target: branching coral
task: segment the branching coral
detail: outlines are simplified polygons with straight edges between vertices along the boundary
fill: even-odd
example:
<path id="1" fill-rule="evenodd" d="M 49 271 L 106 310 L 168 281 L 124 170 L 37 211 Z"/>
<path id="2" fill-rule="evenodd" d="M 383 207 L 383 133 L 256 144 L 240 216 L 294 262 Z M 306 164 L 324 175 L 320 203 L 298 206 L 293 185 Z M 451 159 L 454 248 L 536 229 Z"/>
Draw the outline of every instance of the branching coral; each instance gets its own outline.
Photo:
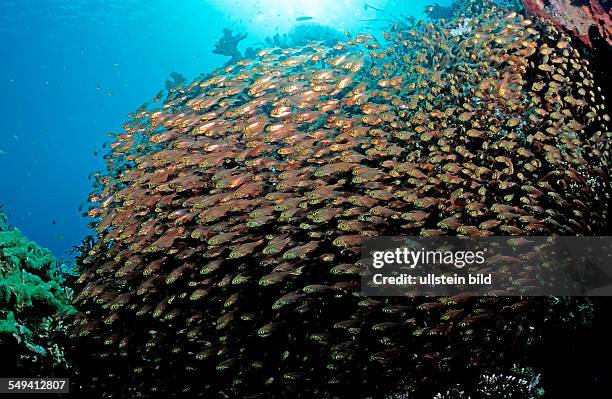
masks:
<path id="1" fill-rule="evenodd" d="M 97 360 L 83 359 L 83 386 L 110 395 L 117 385 L 135 395 L 260 397 L 315 396 L 372 397 L 405 390 L 425 398 L 461 383 L 474 386 L 483 375 L 502 375 L 516 364 L 530 367 L 528 354 L 546 344 L 546 332 L 557 331 L 564 322 L 554 315 L 586 312 L 577 299 L 561 303 L 554 298 L 393 297 L 368 299 L 359 291 L 361 242 L 368 236 L 399 235 L 494 235 L 601 234 L 609 229 L 609 119 L 590 66 L 568 37 L 552 26 L 497 7 L 470 16 L 469 31 L 453 36 L 463 19 L 391 27 L 383 46 L 371 35 L 360 35 L 331 47 L 312 43 L 295 49 L 267 49 L 176 90 L 158 109 L 138 112 L 123 127 L 106 158 L 109 172 L 97 175 L 98 187 L 90 198 L 97 240 L 84 256 L 76 303 L 81 310 L 71 334 L 76 349 L 87 345 Z"/>
<path id="2" fill-rule="evenodd" d="M 64 331 L 64 318 L 74 313 L 74 308 L 70 305 L 69 291 L 63 286 L 64 282 L 61 271 L 57 269 L 55 259 L 49 251 L 28 240 L 16 229 L 9 228 L 4 215 L 0 215 L 0 349 L 9 357 L 8 362 L 15 366 L 14 371 L 27 371 L 29 375 L 51 372 L 55 366 L 63 366 L 63 356 L 57 335 Z"/>
<path id="3" fill-rule="evenodd" d="M 247 37 L 246 33 L 232 34 L 232 29 L 226 28 L 223 30 L 223 34 L 215 44 L 215 47 L 212 52 L 216 54 L 227 56 L 231 57 L 227 63 L 229 64 L 234 63 L 243 57 L 238 49 L 238 44 Z"/>

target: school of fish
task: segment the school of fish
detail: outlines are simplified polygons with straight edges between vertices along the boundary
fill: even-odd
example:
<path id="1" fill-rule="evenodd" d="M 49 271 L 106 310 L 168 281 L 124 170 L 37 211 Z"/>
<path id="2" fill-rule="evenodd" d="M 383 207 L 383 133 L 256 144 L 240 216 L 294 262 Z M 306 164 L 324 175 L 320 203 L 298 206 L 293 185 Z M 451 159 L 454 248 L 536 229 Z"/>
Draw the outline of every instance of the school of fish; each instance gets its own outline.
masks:
<path id="1" fill-rule="evenodd" d="M 115 136 L 106 157 L 107 171 L 97 174 L 89 212 L 98 235 L 91 249 L 82 256 L 83 269 L 75 296 L 80 311 L 71 334 L 76 347 L 87 347 L 96 360 L 80 371 L 91 390 L 117 397 L 117 381 L 135 397 L 224 397 L 285 397 L 289 394 L 364 397 L 396 392 L 409 385 L 436 390 L 436 384 L 494 364 L 512 364 L 521 353 L 512 349 L 533 342 L 537 328 L 555 308 L 550 299 L 449 297 L 367 298 L 360 293 L 361 243 L 366 237 L 400 235 L 444 236 L 596 235 L 608 230 L 610 120 L 602 93 L 587 61 L 567 36 L 548 23 L 530 20 L 512 10 L 494 7 L 471 18 L 391 26 L 381 41 L 363 33 L 329 48 L 315 43 L 294 49 L 271 48 L 169 92 L 156 109 L 140 108 Z"/>

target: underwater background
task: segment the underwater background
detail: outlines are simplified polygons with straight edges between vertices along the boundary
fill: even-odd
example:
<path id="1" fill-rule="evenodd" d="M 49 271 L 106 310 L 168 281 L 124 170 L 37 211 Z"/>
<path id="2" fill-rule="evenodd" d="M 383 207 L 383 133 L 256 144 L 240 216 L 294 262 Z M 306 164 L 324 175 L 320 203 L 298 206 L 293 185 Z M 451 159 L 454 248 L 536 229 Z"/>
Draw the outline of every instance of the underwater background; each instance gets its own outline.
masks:
<path id="1" fill-rule="evenodd" d="M 610 365 L 599 366 L 612 355 L 607 336 L 610 298 L 449 295 L 368 298 L 359 288 L 364 267 L 360 252 L 363 240 L 380 235 L 506 237 L 509 246 L 524 246 L 530 235 L 609 235 L 610 173 L 610 84 L 607 71 L 612 45 L 612 24 L 609 0 L 442 0 L 438 2 L 398 0 L 120 1 L 0 1 L 0 106 L 3 125 L 0 147 L 0 356 L 10 360 L 11 375 L 70 377 L 74 397 L 278 397 L 449 398 L 484 397 L 534 398 L 595 393 L 610 388 Z M 506 256 L 498 267 L 520 264 L 521 260 Z"/>
<path id="2" fill-rule="evenodd" d="M 72 258 L 67 252 L 91 232 L 79 209 L 92 187 L 87 175 L 104 167 L 101 148 L 109 140 L 108 133 L 117 130 L 125 120 L 128 112 L 137 108 L 161 89 L 172 72 L 178 72 L 189 80 L 223 65 L 229 57 L 213 53 L 214 45 L 226 27 L 248 35 L 239 45 L 241 52 L 250 46 L 262 46 L 266 37 L 285 34 L 300 25 L 316 23 L 351 32 L 372 31 L 380 33 L 399 11 L 404 15 L 422 18 L 428 1 L 376 0 L 367 2 L 352 0 L 329 1 L 323 0 L 211 0 L 128 0 L 124 1 L 80 0 L 75 1 L 39 0 L 12 1 L 0 0 L 0 55 L 4 61 L 0 65 L 0 106 L 3 124 L 0 146 L 0 185 L 3 189 L 0 202 L 11 219 L 27 236 L 51 250 L 58 257 Z M 307 16 L 313 19 L 299 21 L 295 19 Z M 448 4 L 451 0 L 441 0 L 439 4 Z"/>

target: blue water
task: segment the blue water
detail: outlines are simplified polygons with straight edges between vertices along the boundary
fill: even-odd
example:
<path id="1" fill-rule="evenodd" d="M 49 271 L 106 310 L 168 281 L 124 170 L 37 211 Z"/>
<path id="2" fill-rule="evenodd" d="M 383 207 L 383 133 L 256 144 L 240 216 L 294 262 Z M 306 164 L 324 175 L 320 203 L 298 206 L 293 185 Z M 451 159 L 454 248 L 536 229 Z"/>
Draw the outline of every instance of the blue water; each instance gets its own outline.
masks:
<path id="1" fill-rule="evenodd" d="M 127 115 L 157 94 L 173 70 L 190 79 L 221 66 L 229 58 L 212 53 L 216 40 L 226 26 L 248 34 L 240 49 L 263 41 L 266 36 L 285 33 L 298 23 L 297 18 L 308 15 L 313 21 L 354 33 L 380 30 L 387 23 L 379 20 L 402 14 L 422 18 L 424 7 L 433 2 L 428 0 L 371 0 L 367 2 L 351 0 L 88 0 L 0 0 L 0 178 L 0 201 L 11 223 L 23 231 L 26 236 L 51 250 L 59 257 L 70 257 L 65 253 L 91 232 L 79 209 L 90 191 L 89 173 L 105 168 L 100 152 L 109 132 L 119 130 Z M 439 0 L 439 4 L 448 4 L 451 0 Z"/>

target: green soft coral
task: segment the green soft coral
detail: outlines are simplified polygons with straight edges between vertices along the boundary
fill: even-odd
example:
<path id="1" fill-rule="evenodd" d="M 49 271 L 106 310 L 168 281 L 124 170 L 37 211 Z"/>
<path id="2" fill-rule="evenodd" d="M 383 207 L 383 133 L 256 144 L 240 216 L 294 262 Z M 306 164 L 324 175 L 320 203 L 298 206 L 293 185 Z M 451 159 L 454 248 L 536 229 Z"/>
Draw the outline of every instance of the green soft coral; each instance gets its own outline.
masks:
<path id="1" fill-rule="evenodd" d="M 59 346 L 53 339 L 62 332 L 65 318 L 75 313 L 70 297 L 71 291 L 63 286 L 64 277 L 58 267 L 55 259 L 50 251 L 27 239 L 18 229 L 8 226 L 5 216 L 0 212 L 0 350 L 10 348 L 17 356 L 16 361 L 37 364 L 53 362 L 55 359 L 46 359 L 51 352 L 57 353 Z"/>
<path id="2" fill-rule="evenodd" d="M 19 330 L 17 327 L 18 324 L 14 316 L 14 312 L 8 311 L 5 318 L 0 317 L 0 334 L 18 334 Z"/>
<path id="3" fill-rule="evenodd" d="M 41 247 L 35 243 L 28 240 L 22 235 L 20 231 L 15 229 L 0 232 L 0 257 L 14 267 L 24 267 L 29 270 L 50 270 L 55 261 L 54 257 L 49 250 Z"/>
<path id="4" fill-rule="evenodd" d="M 45 281 L 37 275 L 28 272 L 23 270 L 14 270 L 0 277 L 0 307 L 15 305 L 13 306 L 18 310 L 24 310 L 28 308 L 36 308 L 42 306 L 49 306 L 58 313 L 64 315 L 74 313 L 74 309 L 69 302 L 64 289 L 55 280 Z"/>

